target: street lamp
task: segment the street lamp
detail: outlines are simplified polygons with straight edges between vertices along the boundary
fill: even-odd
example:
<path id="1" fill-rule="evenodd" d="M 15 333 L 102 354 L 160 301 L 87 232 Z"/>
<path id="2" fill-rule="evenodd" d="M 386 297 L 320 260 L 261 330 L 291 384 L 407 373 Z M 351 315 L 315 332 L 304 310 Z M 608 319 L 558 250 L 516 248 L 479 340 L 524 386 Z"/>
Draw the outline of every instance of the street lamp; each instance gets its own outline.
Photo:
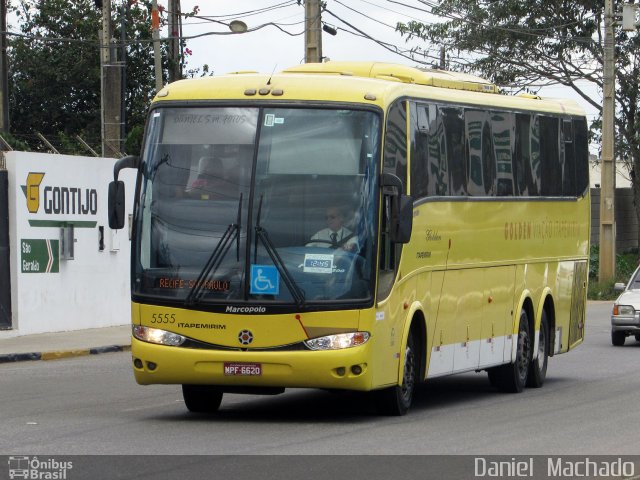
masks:
<path id="1" fill-rule="evenodd" d="M 246 24 L 243 22 L 239 20 L 232 20 L 228 25 L 229 29 L 234 33 L 243 33 L 247 32 L 248 28 Z"/>

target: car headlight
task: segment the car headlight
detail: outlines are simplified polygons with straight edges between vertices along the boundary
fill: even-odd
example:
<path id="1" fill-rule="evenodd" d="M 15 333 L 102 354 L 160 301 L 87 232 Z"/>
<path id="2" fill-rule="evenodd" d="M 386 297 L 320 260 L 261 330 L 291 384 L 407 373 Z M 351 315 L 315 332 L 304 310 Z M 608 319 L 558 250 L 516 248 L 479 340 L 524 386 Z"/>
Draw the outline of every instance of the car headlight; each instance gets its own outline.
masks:
<path id="1" fill-rule="evenodd" d="M 163 330 L 139 325 L 135 325 L 132 330 L 134 338 L 147 342 L 161 345 L 178 346 L 182 344 L 187 339 L 184 336 Z"/>
<path id="2" fill-rule="evenodd" d="M 304 342 L 307 347 L 312 350 L 333 350 L 349 348 L 361 345 L 365 343 L 369 340 L 370 336 L 369 332 L 352 332 L 348 333 L 331 335 L 310 339 Z"/>
<path id="3" fill-rule="evenodd" d="M 613 315 L 628 316 L 634 316 L 635 314 L 635 310 L 633 306 L 627 305 L 614 305 L 613 310 Z"/>

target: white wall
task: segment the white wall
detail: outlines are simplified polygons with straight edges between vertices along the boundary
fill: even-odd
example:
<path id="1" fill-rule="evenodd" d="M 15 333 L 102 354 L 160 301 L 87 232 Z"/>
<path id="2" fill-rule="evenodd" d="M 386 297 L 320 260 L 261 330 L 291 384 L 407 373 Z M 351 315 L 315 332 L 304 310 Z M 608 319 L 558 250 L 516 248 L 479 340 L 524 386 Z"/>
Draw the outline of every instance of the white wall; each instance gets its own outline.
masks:
<path id="1" fill-rule="evenodd" d="M 5 152 L 8 173 L 11 287 L 13 334 L 20 335 L 103 327 L 127 324 L 130 320 L 130 242 L 127 228 L 117 232 L 108 228 L 107 200 L 108 184 L 113 178 L 114 159 L 19 152 Z M 74 225 L 74 258 L 65 260 L 55 247 L 63 225 Z M 125 181 L 127 188 L 127 212 L 132 212 L 132 200 L 136 173 L 131 169 L 121 171 L 120 179 Z M 47 271 L 47 258 L 54 258 L 51 267 L 55 270 L 55 256 L 60 256 L 58 271 Z M 104 227 L 104 251 L 99 250 L 99 226 Z M 46 250 L 46 239 L 53 248 L 51 257 Z M 38 247 L 45 247 L 39 258 L 35 254 Z"/>
<path id="2" fill-rule="evenodd" d="M 626 167 L 621 162 L 617 161 L 616 164 L 616 188 L 631 188 L 631 181 L 629 173 Z M 601 164 L 593 160 L 588 163 L 590 163 L 590 184 L 591 188 L 599 188 L 601 183 Z"/>

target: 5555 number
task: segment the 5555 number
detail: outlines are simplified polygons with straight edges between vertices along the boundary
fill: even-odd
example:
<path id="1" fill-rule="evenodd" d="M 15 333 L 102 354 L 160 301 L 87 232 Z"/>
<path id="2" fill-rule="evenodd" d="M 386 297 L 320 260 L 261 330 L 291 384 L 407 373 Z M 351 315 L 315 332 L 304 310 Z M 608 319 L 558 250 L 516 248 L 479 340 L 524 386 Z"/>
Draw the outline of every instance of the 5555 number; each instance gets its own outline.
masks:
<path id="1" fill-rule="evenodd" d="M 152 324 L 174 324 L 176 320 L 176 316 L 175 313 L 170 314 L 168 313 L 153 313 L 151 321 Z"/>

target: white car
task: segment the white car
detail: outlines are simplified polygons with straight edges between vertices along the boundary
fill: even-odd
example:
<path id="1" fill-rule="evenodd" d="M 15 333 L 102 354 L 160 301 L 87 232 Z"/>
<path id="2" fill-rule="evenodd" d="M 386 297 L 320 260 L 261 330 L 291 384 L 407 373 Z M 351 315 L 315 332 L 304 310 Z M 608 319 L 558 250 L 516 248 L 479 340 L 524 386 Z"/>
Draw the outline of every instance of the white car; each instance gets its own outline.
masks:
<path id="1" fill-rule="evenodd" d="M 612 328 L 611 333 L 612 344 L 615 346 L 623 346 L 627 336 L 635 335 L 636 341 L 640 342 L 640 267 L 638 267 L 632 275 L 628 284 L 620 283 L 615 284 L 614 289 L 622 292 L 615 302 L 613 308 L 611 319 Z"/>

